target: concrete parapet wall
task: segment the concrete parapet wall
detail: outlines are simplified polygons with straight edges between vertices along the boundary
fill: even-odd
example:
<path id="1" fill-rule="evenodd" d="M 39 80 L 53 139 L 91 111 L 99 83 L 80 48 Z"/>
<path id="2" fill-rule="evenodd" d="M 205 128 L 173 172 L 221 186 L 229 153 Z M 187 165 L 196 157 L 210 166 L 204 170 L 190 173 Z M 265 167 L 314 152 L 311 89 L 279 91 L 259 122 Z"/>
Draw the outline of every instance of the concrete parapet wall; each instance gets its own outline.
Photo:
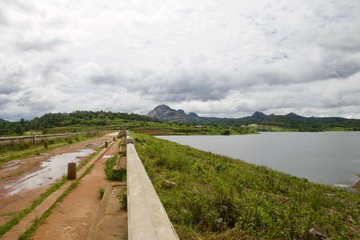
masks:
<path id="1" fill-rule="evenodd" d="M 157 194 L 136 151 L 134 144 L 132 143 L 127 144 L 127 186 L 128 208 L 128 239 L 133 240 L 175 240 L 179 239 Z"/>
<path id="2" fill-rule="evenodd" d="M 134 144 L 134 139 L 128 135 L 126 137 L 126 144 Z"/>

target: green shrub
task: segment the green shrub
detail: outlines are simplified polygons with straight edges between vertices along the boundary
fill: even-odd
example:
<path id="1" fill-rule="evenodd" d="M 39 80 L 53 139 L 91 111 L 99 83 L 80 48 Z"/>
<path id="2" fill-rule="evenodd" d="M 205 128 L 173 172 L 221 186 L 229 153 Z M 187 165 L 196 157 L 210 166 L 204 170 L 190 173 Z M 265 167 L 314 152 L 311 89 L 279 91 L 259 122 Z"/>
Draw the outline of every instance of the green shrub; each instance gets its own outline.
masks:
<path id="1" fill-rule="evenodd" d="M 230 135 L 230 131 L 229 130 L 225 130 L 220 134 L 223 135 Z"/>
<path id="2" fill-rule="evenodd" d="M 100 187 L 98 190 L 98 195 L 99 199 L 102 199 L 105 192 L 105 191 L 104 187 Z"/>
<path id="3" fill-rule="evenodd" d="M 125 181 L 126 179 L 126 169 L 124 169 L 114 170 L 113 168 L 116 162 L 117 158 L 116 156 L 113 156 L 106 161 L 105 166 L 105 174 L 107 179 L 113 181 Z"/>
<path id="4" fill-rule="evenodd" d="M 123 189 L 119 192 L 119 193 L 117 197 L 118 197 L 121 208 L 122 209 L 127 210 L 127 189 L 125 188 Z"/>

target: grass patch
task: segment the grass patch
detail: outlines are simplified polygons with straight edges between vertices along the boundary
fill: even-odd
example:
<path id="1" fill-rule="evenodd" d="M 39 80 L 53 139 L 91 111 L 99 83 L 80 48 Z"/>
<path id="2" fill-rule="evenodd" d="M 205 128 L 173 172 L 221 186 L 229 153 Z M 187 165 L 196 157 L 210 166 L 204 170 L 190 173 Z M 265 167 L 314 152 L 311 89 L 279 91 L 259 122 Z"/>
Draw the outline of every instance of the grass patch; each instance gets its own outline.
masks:
<path id="1" fill-rule="evenodd" d="M 257 166 L 223 156 L 213 154 L 141 134 L 133 134 L 136 148 L 151 180 L 178 234 L 181 239 L 311 239 L 309 229 L 318 229 L 331 239 L 360 239 L 360 198 L 358 194 L 319 184 L 311 183 L 304 179 L 278 172 L 262 166 Z M 165 179 L 178 183 L 173 189 L 165 189 L 160 186 Z"/>

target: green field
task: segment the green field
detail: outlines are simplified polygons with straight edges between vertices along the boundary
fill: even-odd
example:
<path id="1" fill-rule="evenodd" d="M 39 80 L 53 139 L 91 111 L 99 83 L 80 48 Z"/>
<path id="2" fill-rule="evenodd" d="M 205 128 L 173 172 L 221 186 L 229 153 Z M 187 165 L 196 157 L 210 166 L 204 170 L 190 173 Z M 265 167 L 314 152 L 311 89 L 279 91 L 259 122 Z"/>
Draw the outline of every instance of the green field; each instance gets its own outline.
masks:
<path id="1" fill-rule="evenodd" d="M 159 196 L 175 228 L 181 239 L 326 239 L 360 239 L 360 195 L 323 185 L 311 183 L 306 180 L 271 170 L 265 167 L 248 164 L 238 160 L 205 152 L 142 134 L 133 134 L 136 148 Z M 163 180 L 169 180 L 178 184 L 172 189 L 165 189 L 161 187 Z"/>

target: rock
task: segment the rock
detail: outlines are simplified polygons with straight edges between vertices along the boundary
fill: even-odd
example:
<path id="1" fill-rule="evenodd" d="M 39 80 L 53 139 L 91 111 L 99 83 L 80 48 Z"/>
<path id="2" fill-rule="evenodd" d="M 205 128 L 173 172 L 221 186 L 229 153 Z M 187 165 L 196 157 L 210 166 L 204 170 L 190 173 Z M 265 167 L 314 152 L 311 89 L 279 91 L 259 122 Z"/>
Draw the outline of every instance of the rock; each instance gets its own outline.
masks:
<path id="1" fill-rule="evenodd" d="M 192 112 L 188 114 L 186 114 L 184 110 L 181 109 L 177 110 L 173 109 L 166 105 L 159 105 L 149 112 L 148 115 L 150 117 L 168 121 L 173 122 L 179 122 L 186 123 L 195 122 L 199 121 L 199 116 L 195 113 Z"/>
<path id="2" fill-rule="evenodd" d="M 162 187 L 165 188 L 170 189 L 176 186 L 177 184 L 173 182 L 166 180 L 162 183 Z"/>
<path id="3" fill-rule="evenodd" d="M 327 240 L 329 239 L 327 234 L 323 231 L 319 229 L 315 228 L 311 228 L 308 233 L 309 237 L 309 239 L 314 240 Z"/>

